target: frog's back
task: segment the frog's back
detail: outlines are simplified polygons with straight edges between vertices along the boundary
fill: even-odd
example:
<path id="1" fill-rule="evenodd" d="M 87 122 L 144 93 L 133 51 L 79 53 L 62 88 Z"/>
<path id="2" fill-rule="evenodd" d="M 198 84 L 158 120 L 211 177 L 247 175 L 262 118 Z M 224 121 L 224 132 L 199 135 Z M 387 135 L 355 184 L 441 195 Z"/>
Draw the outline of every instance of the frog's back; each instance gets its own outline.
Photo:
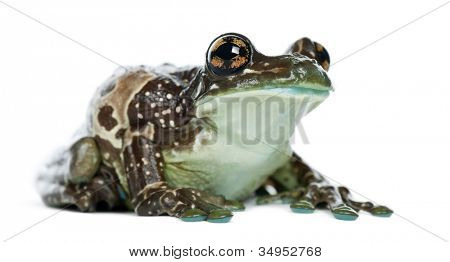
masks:
<path id="1" fill-rule="evenodd" d="M 131 67 L 127 68 L 123 67 L 117 69 L 97 90 L 89 106 L 87 124 L 89 135 L 108 141 L 115 148 L 122 149 L 122 137 L 126 129 L 130 128 L 130 122 L 127 114 L 131 103 L 136 94 L 140 92 L 145 86 L 158 79 L 171 77 L 177 80 L 175 75 L 169 74 L 175 72 L 178 68 L 168 65 L 155 68 L 144 66 Z"/>
<path id="2" fill-rule="evenodd" d="M 117 69 L 110 78 L 107 79 L 97 90 L 91 102 L 88 112 L 88 130 L 91 135 L 96 136 L 111 142 L 115 148 L 121 148 L 121 138 L 124 131 L 130 127 L 129 119 L 127 114 L 132 101 L 135 96 L 147 86 L 152 85 L 152 82 L 158 82 L 163 81 L 176 92 L 180 92 L 189 82 L 199 69 L 198 67 L 176 67 L 170 64 L 164 64 L 155 68 L 144 66 L 131 67 L 127 68 L 122 67 Z"/>

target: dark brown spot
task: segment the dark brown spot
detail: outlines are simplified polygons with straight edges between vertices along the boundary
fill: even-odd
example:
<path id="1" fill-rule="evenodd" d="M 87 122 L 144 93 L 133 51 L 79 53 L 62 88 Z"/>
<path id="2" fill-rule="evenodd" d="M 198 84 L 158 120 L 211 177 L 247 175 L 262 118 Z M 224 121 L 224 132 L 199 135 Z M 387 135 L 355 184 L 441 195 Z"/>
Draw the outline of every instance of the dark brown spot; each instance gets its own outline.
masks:
<path id="1" fill-rule="evenodd" d="M 118 123 L 117 121 L 112 115 L 114 111 L 115 110 L 111 107 L 112 106 L 106 105 L 102 107 L 101 107 L 97 116 L 98 121 L 102 127 L 103 126 L 107 131 L 109 131 L 115 127 Z"/>
<path id="2" fill-rule="evenodd" d="M 122 128 L 120 129 L 116 132 L 115 137 L 118 139 L 122 137 L 123 137 L 124 134 L 126 130 L 125 128 Z"/>

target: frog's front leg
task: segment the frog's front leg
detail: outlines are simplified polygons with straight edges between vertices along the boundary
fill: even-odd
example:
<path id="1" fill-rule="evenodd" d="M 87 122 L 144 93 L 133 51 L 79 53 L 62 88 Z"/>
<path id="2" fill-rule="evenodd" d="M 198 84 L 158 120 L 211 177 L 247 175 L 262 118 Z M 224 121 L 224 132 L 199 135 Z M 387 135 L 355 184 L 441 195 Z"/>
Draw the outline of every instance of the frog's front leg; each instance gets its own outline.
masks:
<path id="1" fill-rule="evenodd" d="M 344 187 L 335 187 L 321 175 L 310 167 L 298 156 L 294 153 L 290 161 L 286 165 L 279 169 L 272 175 L 271 180 L 272 184 L 279 192 L 278 194 L 263 196 L 257 200 L 258 204 L 270 203 L 276 200 L 284 200 L 284 202 L 290 202 L 292 211 L 298 213 L 312 213 L 318 205 L 325 203 L 337 219 L 346 220 L 355 220 L 358 216 L 357 212 L 362 209 L 374 215 L 379 216 L 387 217 L 392 214 L 392 210 L 384 206 L 377 206 L 370 202 L 360 202 L 352 200 L 349 195 L 349 190 Z"/>
<path id="2" fill-rule="evenodd" d="M 191 188 L 175 188 L 171 187 L 165 182 L 164 175 L 164 161 L 160 146 L 151 141 L 148 137 L 137 135 L 131 138 L 130 144 L 124 149 L 124 161 L 132 203 L 137 214 L 143 216 L 155 216 L 165 214 L 180 218 L 184 221 L 199 221 L 206 220 L 210 222 L 228 222 L 232 216 L 231 209 L 239 209 L 240 206 L 238 202 L 226 200 L 222 197 L 212 195 L 206 192 Z"/>

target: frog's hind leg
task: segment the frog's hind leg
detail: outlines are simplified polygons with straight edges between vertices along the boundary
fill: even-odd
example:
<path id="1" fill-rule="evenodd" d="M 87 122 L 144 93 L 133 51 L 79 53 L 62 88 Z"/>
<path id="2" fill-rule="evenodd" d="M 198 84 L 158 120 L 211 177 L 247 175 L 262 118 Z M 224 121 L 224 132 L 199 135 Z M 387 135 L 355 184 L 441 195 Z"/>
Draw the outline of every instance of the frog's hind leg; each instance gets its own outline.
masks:
<path id="1" fill-rule="evenodd" d="M 72 204 L 74 201 L 72 196 L 67 193 L 66 176 L 67 168 L 68 164 L 68 154 L 65 152 L 59 152 L 57 157 L 50 162 L 45 166 L 44 170 L 40 171 L 38 176 L 37 183 L 38 190 L 41 197 L 43 201 L 47 206 L 56 207 L 62 207 L 66 205 Z"/>
<path id="2" fill-rule="evenodd" d="M 100 164 L 100 157 L 94 139 L 86 137 L 79 140 L 69 149 L 59 153 L 55 159 L 48 164 L 38 177 L 38 189 L 45 204 L 53 207 L 66 208 L 70 206 L 75 206 L 81 211 L 94 211 L 98 209 L 110 209 L 119 205 L 119 189 L 114 185 L 117 185 L 114 173 L 106 167 Z"/>
<path id="3" fill-rule="evenodd" d="M 74 184 L 65 182 L 57 179 L 51 180 L 47 180 L 42 177 L 39 180 L 41 197 L 46 205 L 59 208 L 66 208 L 74 206 L 79 210 L 85 212 L 91 212 L 99 210 L 109 210 L 121 206 L 121 202 L 119 196 L 119 190 L 114 187 L 115 181 L 104 175 L 106 171 L 102 167 L 98 174 L 87 183 Z"/>

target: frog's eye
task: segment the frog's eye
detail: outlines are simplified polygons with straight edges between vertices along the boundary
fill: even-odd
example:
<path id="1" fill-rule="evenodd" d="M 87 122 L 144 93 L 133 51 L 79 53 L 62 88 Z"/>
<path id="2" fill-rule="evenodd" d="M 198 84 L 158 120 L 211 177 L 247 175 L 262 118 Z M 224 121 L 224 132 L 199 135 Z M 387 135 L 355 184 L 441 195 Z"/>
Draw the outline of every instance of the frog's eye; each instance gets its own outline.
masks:
<path id="1" fill-rule="evenodd" d="M 298 54 L 304 55 L 308 57 L 316 60 L 322 67 L 326 71 L 328 71 L 330 64 L 330 57 L 326 49 L 320 44 L 316 42 L 312 41 L 308 38 L 305 37 L 298 40 L 288 49 L 287 53 L 293 54 L 297 53 Z"/>
<path id="2" fill-rule="evenodd" d="M 217 37 L 211 44 L 208 50 L 207 55 L 207 64 L 209 69 L 215 74 L 220 76 L 224 76 L 233 74 L 238 72 L 244 69 L 251 59 L 251 52 L 252 54 L 251 44 L 248 39 L 242 36 L 235 34 L 227 34 Z"/>

